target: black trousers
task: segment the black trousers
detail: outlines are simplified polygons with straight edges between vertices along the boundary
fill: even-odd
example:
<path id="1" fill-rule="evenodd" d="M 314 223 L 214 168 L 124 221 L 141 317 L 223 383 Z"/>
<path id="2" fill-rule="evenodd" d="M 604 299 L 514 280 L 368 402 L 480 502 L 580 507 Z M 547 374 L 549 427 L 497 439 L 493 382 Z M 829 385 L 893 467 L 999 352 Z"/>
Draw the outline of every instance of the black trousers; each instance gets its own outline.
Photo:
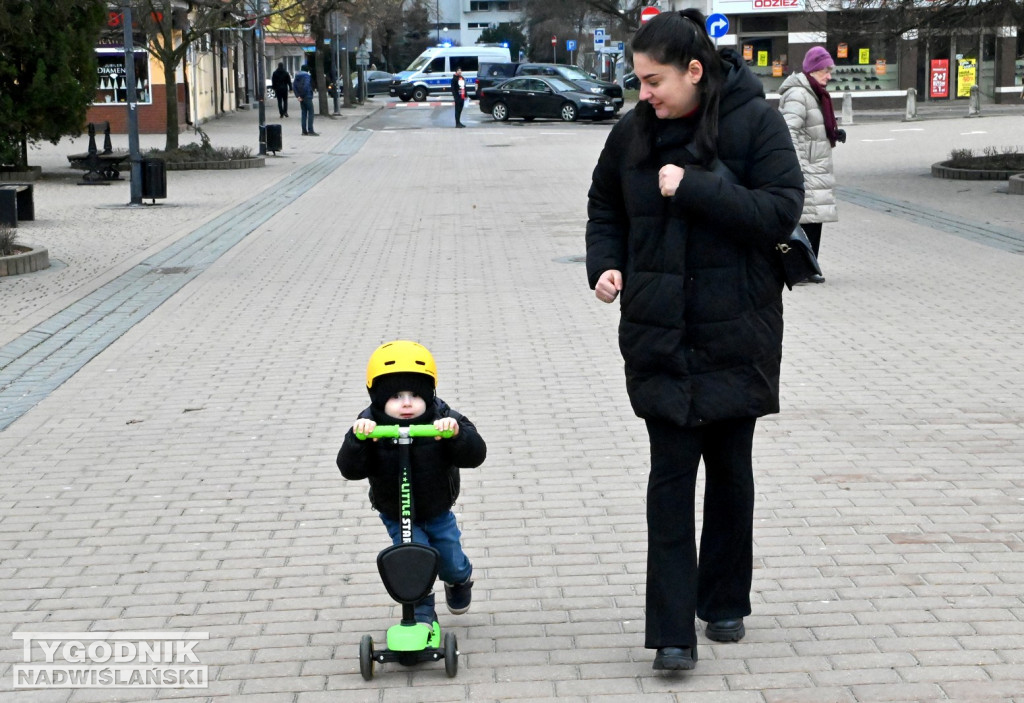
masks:
<path id="1" fill-rule="evenodd" d="M 822 229 L 822 223 L 806 223 L 801 225 L 805 232 L 812 246 L 813 251 L 816 257 L 818 256 L 820 245 Z"/>
<path id="2" fill-rule="evenodd" d="M 461 115 L 463 110 L 464 104 L 464 100 L 457 98 L 454 100 L 455 110 L 455 124 L 457 125 L 461 124 Z"/>
<path id="3" fill-rule="evenodd" d="M 286 115 L 288 111 L 288 96 L 287 92 L 282 92 L 280 93 L 276 93 L 279 111 L 279 115 L 282 117 Z"/>
<path id="4" fill-rule="evenodd" d="M 651 451 L 651 466 L 647 494 L 648 549 L 645 646 L 652 649 L 670 646 L 696 646 L 695 615 L 708 622 L 741 617 L 751 614 L 752 552 L 754 489 L 751 453 L 756 418 L 743 418 L 712 423 L 701 427 L 687 428 L 666 422 L 647 420 Z M 703 522 L 698 559 L 695 535 L 695 495 L 697 472 L 703 457 L 706 476 Z"/>

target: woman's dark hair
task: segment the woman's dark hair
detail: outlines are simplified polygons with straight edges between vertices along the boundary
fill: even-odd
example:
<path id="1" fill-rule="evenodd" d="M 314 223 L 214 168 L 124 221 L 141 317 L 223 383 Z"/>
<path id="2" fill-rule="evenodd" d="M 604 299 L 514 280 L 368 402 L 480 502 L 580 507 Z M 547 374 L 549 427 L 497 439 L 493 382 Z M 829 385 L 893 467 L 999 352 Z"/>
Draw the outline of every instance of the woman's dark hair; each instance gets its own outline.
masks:
<path id="1" fill-rule="evenodd" d="M 706 31 L 704 16 L 696 9 L 660 13 L 642 26 L 635 34 L 630 45 L 628 57 L 631 64 L 633 53 L 643 53 L 656 63 L 674 66 L 685 73 L 693 59 L 703 66 L 703 75 L 697 86 L 700 97 L 697 126 L 695 138 L 700 155 L 706 166 L 717 157 L 719 103 L 724 81 L 724 72 L 721 58 Z M 657 116 L 645 100 L 635 108 L 642 132 L 652 140 Z"/>

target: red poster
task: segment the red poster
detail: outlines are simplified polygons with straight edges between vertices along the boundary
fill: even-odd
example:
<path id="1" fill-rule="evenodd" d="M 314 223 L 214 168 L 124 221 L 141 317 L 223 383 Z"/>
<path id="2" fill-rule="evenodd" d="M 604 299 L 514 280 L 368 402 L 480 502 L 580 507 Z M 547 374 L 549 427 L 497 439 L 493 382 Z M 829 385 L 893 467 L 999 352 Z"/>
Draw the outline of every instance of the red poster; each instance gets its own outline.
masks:
<path id="1" fill-rule="evenodd" d="M 929 96 L 932 98 L 947 98 L 949 95 L 949 60 L 931 60 L 931 66 L 930 89 Z"/>

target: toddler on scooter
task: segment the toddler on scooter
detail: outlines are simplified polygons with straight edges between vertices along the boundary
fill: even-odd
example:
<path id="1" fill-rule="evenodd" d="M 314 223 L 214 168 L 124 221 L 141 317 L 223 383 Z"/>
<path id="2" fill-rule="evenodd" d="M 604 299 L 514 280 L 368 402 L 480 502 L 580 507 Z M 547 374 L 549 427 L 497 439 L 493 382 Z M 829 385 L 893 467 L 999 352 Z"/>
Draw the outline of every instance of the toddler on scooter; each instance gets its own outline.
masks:
<path id="1" fill-rule="evenodd" d="M 460 490 L 460 468 L 475 468 L 482 464 L 486 456 L 486 444 L 471 421 L 435 396 L 437 373 L 436 364 L 430 352 L 419 343 L 401 340 L 383 344 L 372 354 L 367 367 L 367 387 L 372 404 L 362 411 L 345 437 L 336 459 L 343 478 L 351 480 L 368 479 L 370 504 L 377 511 L 395 545 L 401 541 L 400 463 L 397 445 L 390 441 L 360 440 L 355 434 L 367 435 L 378 425 L 433 424 L 437 430 L 451 430 L 451 438 L 415 438 L 410 448 L 414 514 L 413 541 L 434 547 L 440 555 L 438 575 L 444 581 L 447 607 L 455 615 L 469 610 L 472 593 L 472 566 L 460 543 L 461 534 L 452 509 Z M 416 605 L 416 621 L 432 627 L 437 619 L 432 593 Z"/>

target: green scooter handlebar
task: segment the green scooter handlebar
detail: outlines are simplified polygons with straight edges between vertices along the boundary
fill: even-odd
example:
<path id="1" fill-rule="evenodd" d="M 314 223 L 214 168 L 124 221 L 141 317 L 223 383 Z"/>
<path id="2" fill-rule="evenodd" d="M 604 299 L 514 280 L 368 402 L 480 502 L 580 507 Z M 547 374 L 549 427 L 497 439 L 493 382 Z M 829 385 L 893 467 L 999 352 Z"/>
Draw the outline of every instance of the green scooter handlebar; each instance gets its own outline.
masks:
<path id="1" fill-rule="evenodd" d="M 422 425 L 412 425 L 405 427 L 394 425 L 377 425 L 370 434 L 355 433 L 358 440 L 370 439 L 391 438 L 401 438 L 404 432 L 407 437 L 441 437 L 446 439 L 452 437 L 454 433 L 452 430 L 439 431 L 431 424 L 426 424 Z"/>

